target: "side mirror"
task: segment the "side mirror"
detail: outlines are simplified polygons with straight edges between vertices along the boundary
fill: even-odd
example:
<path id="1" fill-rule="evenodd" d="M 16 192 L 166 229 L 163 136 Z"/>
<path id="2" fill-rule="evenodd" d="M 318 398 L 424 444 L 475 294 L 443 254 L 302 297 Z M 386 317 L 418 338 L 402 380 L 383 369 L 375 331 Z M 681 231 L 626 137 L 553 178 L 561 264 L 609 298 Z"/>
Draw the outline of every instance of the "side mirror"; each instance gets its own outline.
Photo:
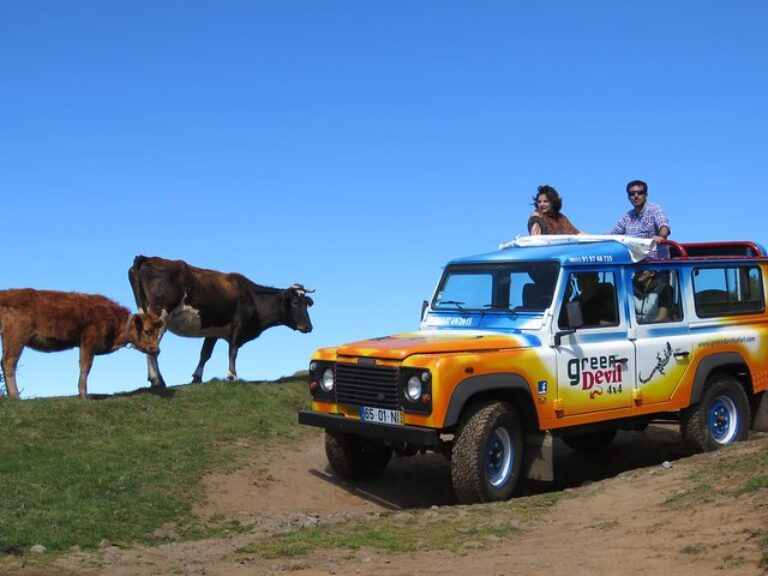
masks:
<path id="1" fill-rule="evenodd" d="M 575 329 L 568 329 L 559 331 L 554 334 L 554 343 L 558 348 L 561 344 L 563 336 L 568 335 L 575 333 Z"/>
<path id="2" fill-rule="evenodd" d="M 566 304 L 566 314 L 568 322 L 568 326 L 575 329 L 580 327 L 584 324 L 580 302 L 574 301 L 576 302 L 570 302 Z"/>
<path id="3" fill-rule="evenodd" d="M 428 302 L 427 300 L 423 300 L 421 308 L 421 314 L 420 318 L 422 322 L 424 318 L 424 314 L 428 306 Z"/>

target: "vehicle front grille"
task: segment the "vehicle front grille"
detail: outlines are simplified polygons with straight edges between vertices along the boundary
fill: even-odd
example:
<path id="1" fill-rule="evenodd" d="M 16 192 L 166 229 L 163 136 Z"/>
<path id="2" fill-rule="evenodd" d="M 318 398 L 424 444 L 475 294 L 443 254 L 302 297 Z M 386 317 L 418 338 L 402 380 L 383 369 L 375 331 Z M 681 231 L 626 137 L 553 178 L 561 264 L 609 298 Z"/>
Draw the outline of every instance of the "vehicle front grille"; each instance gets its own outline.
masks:
<path id="1" fill-rule="evenodd" d="M 336 373 L 337 402 L 345 404 L 359 405 L 373 407 L 395 409 L 399 408 L 398 397 L 397 368 L 378 366 L 364 366 L 348 364 L 336 364 Z"/>

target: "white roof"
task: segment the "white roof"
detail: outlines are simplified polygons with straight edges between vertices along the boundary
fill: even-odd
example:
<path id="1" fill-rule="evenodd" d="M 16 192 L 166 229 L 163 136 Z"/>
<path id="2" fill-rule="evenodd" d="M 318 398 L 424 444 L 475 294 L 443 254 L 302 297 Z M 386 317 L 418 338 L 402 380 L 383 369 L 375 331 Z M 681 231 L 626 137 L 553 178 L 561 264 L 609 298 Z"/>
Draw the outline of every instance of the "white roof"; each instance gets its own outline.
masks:
<path id="1" fill-rule="evenodd" d="M 637 262 L 643 259 L 657 246 L 653 239 L 640 238 L 622 235 L 600 235 L 580 234 L 578 235 L 543 235 L 519 236 L 512 240 L 500 244 L 498 248 L 502 250 L 515 247 L 552 246 L 567 244 L 603 242 L 609 241 L 618 242 L 624 245 L 627 249 L 633 262 Z"/>

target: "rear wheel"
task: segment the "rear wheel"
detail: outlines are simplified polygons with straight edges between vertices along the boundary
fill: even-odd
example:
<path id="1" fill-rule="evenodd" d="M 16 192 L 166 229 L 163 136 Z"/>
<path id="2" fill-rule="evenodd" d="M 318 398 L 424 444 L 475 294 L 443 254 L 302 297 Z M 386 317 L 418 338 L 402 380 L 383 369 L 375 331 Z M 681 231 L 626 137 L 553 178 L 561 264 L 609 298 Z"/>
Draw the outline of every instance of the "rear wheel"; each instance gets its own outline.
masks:
<path id="1" fill-rule="evenodd" d="M 562 436 L 563 442 L 569 447 L 575 451 L 581 453 L 593 453 L 604 449 L 612 443 L 617 433 L 617 429 L 606 429 L 584 434 L 572 435 L 566 435 Z"/>
<path id="2" fill-rule="evenodd" d="M 375 477 L 382 473 L 391 459 L 392 451 L 390 447 L 360 437 L 355 435 L 338 432 L 325 431 L 325 450 L 328 461 L 335 473 L 342 478 L 351 480 L 370 479 Z"/>
<path id="3" fill-rule="evenodd" d="M 459 426 L 454 441 L 451 458 L 451 470 L 453 487 L 459 501 L 465 504 L 506 500 L 512 495 L 520 475 L 522 456 L 522 428 L 519 417 L 513 407 L 499 402 L 479 404 L 465 415 Z"/>
<path id="4" fill-rule="evenodd" d="M 681 431 L 684 438 L 700 451 L 713 451 L 722 447 L 747 438 L 750 425 L 750 411 L 748 398 L 744 389 L 739 381 L 728 375 L 716 375 L 710 379 L 700 402 L 682 411 L 681 416 Z"/>

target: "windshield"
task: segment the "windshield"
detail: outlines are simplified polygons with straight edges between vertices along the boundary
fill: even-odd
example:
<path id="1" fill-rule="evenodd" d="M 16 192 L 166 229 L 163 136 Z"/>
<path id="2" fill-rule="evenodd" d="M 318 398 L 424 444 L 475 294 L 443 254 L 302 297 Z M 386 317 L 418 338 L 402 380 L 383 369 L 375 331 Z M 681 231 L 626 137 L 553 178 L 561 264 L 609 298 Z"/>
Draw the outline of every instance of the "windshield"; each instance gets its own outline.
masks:
<path id="1" fill-rule="evenodd" d="M 536 312 L 545 310 L 551 304 L 560 266 L 556 262 L 521 262 L 495 265 L 461 265 L 447 267 L 432 303 L 432 310 L 455 311 L 481 310 L 486 311 L 525 311 Z"/>

